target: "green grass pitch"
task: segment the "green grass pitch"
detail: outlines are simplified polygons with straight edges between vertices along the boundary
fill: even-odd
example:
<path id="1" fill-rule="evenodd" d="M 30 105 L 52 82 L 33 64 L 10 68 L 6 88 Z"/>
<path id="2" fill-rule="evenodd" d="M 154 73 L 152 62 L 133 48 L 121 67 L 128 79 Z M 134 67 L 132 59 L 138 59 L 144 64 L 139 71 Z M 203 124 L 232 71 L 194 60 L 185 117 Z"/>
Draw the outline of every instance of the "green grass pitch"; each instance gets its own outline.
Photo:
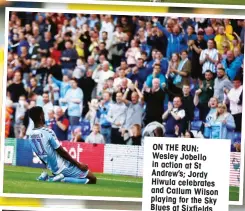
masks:
<path id="1" fill-rule="evenodd" d="M 40 169 L 25 167 L 5 166 L 4 177 L 4 193 L 27 194 L 69 195 L 78 196 L 90 196 L 111 197 L 115 197 L 142 198 L 142 185 L 143 179 L 129 176 L 125 176 L 106 174 L 96 174 L 98 181 L 96 185 L 83 185 L 63 183 L 53 183 L 37 181 L 35 180 L 40 174 L 42 170 Z M 239 187 L 230 187 L 230 201 L 239 201 Z"/>

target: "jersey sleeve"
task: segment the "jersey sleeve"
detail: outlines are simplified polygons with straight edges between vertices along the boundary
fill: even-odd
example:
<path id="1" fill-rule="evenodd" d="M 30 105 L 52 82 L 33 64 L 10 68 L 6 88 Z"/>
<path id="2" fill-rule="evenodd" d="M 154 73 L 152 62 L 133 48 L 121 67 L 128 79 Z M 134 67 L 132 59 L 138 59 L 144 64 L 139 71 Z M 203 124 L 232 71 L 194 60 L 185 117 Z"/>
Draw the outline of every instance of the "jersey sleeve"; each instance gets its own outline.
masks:
<path id="1" fill-rule="evenodd" d="M 49 130 L 49 135 L 50 133 L 49 138 L 49 142 L 52 148 L 56 150 L 57 149 L 61 146 L 61 145 L 55 133 L 53 132 L 55 131 Z"/>

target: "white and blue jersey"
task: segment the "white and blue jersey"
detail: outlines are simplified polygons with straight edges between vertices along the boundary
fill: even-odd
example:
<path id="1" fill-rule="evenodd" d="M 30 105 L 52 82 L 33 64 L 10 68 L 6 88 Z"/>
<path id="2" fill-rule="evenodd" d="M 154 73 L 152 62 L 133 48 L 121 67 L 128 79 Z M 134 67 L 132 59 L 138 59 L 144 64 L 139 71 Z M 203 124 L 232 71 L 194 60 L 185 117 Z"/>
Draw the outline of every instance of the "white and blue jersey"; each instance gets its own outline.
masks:
<path id="1" fill-rule="evenodd" d="M 66 177 L 81 178 L 85 178 L 88 174 L 89 170 L 87 171 L 82 171 L 77 167 L 68 161 L 63 158 L 57 153 L 56 149 L 58 149 L 61 145 L 57 138 L 57 137 L 53 130 L 52 130 L 48 128 L 42 127 L 40 128 L 35 128 L 28 134 L 28 138 L 31 145 L 32 149 L 37 155 L 46 165 L 49 170 L 55 175 L 61 174 L 61 173 Z"/>
<path id="2" fill-rule="evenodd" d="M 31 145 L 32 149 L 42 161 L 46 164 L 48 169 L 54 174 L 58 174 L 62 172 L 65 168 L 69 166 L 70 162 L 67 161 L 59 155 L 56 151 L 61 145 L 58 140 L 53 130 L 43 127 L 41 128 L 34 128 L 29 134 L 29 141 Z"/>

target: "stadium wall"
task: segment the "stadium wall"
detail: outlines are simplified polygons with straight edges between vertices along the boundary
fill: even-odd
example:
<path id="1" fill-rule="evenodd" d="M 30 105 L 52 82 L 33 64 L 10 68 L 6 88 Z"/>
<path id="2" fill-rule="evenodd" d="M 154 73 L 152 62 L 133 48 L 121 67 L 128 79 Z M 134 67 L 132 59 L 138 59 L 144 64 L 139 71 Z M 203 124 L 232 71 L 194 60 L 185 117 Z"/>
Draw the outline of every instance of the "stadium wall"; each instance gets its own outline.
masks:
<path id="1" fill-rule="evenodd" d="M 78 161 L 83 162 L 88 164 L 92 172 L 111 174 L 126 175 L 139 177 L 143 176 L 143 146 L 115 145 L 91 144 L 83 143 L 75 143 L 66 141 L 60 143 L 69 153 L 72 157 Z M 5 165 L 24 166 L 38 168 L 43 168 L 44 166 L 37 156 L 33 153 L 30 145 L 28 141 L 20 139 L 6 139 L 5 144 Z M 240 153 L 236 152 L 231 152 L 230 159 L 230 186 L 240 187 Z"/>

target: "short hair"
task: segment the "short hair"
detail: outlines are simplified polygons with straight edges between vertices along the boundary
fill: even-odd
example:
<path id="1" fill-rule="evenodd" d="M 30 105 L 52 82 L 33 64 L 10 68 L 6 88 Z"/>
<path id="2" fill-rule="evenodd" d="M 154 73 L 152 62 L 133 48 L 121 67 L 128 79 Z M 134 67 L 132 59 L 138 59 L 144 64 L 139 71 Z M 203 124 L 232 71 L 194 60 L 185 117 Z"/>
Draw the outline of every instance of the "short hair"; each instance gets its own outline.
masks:
<path id="1" fill-rule="evenodd" d="M 218 68 L 218 70 L 222 70 L 224 73 L 225 71 L 226 70 L 222 67 Z"/>
<path id="2" fill-rule="evenodd" d="M 188 51 L 186 50 L 182 50 L 180 54 L 185 53 L 188 55 Z"/>
<path id="3" fill-rule="evenodd" d="M 208 69 L 208 71 L 207 69 L 205 73 L 209 73 L 213 74 L 213 72 L 212 71 Z"/>
<path id="4" fill-rule="evenodd" d="M 97 127 L 101 128 L 99 127 L 101 126 L 97 123 L 96 123 L 92 126 Z"/>
<path id="5" fill-rule="evenodd" d="M 102 42 L 99 43 L 102 44 L 105 46 L 106 46 L 106 43 L 102 41 Z"/>
<path id="6" fill-rule="evenodd" d="M 69 42 L 72 46 L 73 45 L 73 41 L 71 40 L 66 40 L 65 43 Z"/>
<path id="7" fill-rule="evenodd" d="M 161 64 L 156 63 L 155 65 L 154 63 L 154 68 L 157 66 L 161 68 Z"/>
<path id="8" fill-rule="evenodd" d="M 237 75 L 237 77 L 236 75 L 233 81 L 238 81 L 242 82 L 242 80 L 241 76 Z"/>
<path id="9" fill-rule="evenodd" d="M 49 95 L 49 93 L 50 92 L 47 91 L 43 92 L 43 94 L 44 96 L 44 94 Z"/>
<path id="10" fill-rule="evenodd" d="M 40 121 L 40 118 L 43 113 L 44 113 L 42 107 L 38 106 L 36 106 L 32 108 L 29 110 L 29 116 L 32 120 L 35 124 L 36 123 Z"/>
<path id="11" fill-rule="evenodd" d="M 28 96 L 29 99 L 37 95 L 35 92 L 30 92 Z"/>
<path id="12" fill-rule="evenodd" d="M 72 78 L 69 80 L 76 82 L 76 84 L 78 84 L 78 80 L 76 78 Z"/>

